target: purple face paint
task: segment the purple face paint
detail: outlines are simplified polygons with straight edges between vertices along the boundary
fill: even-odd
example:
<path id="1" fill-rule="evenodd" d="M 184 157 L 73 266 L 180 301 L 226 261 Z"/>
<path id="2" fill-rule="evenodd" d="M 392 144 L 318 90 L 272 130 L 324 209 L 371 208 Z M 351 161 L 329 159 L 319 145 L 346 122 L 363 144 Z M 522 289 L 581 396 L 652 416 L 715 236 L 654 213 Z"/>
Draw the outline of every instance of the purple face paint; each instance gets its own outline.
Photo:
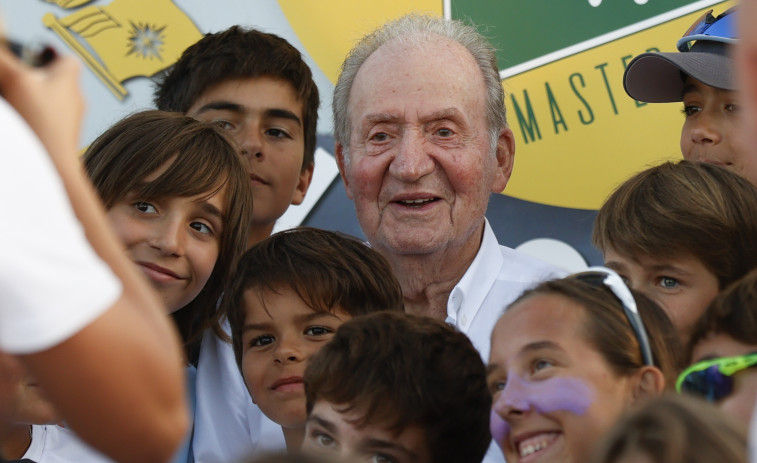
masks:
<path id="1" fill-rule="evenodd" d="M 505 440 L 510 433 L 510 427 L 508 423 L 503 419 L 499 415 L 495 409 L 492 409 L 490 415 L 490 429 L 492 437 L 504 452 L 503 444 Z"/>
<path id="2" fill-rule="evenodd" d="M 559 411 L 565 411 L 582 416 L 592 403 L 595 396 L 594 389 L 581 379 L 569 377 L 555 377 L 538 381 L 531 381 L 525 380 L 516 375 L 511 375 L 508 379 L 506 386 L 494 404 L 490 418 L 490 429 L 493 437 L 502 449 L 505 440 L 510 432 L 510 425 L 499 415 L 509 409 L 514 409 L 523 411 L 532 410 L 541 413 L 549 413 Z"/>

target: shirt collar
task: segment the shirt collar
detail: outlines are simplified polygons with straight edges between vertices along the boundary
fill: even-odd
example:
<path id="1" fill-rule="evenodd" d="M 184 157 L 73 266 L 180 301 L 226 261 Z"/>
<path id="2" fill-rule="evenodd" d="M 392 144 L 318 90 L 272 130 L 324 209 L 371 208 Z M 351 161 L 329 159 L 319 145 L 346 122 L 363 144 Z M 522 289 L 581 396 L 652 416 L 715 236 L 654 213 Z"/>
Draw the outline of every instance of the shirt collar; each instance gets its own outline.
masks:
<path id="1" fill-rule="evenodd" d="M 446 322 L 465 332 L 476 315 L 497 277 L 504 262 L 496 237 L 487 219 L 485 219 L 483 238 L 479 249 L 474 259 L 460 280 L 450 294 L 447 305 L 447 317 Z"/>

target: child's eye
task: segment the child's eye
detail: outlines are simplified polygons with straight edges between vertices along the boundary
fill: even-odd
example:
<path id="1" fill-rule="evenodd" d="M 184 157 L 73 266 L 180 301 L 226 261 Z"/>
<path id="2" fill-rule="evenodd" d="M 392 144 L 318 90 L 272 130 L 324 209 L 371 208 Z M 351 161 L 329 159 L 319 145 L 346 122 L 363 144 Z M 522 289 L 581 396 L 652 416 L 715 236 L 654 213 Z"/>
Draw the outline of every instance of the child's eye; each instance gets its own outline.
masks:
<path id="1" fill-rule="evenodd" d="M 274 336 L 268 335 L 264 335 L 253 338 L 252 340 L 251 340 L 249 345 L 255 347 L 263 346 L 268 345 L 274 342 L 275 340 Z"/>
<path id="2" fill-rule="evenodd" d="M 152 214 L 157 213 L 157 211 L 155 207 L 149 203 L 145 202 L 136 202 L 135 204 L 134 202 L 134 207 L 139 211 L 144 213 L 148 213 Z"/>
<path id="3" fill-rule="evenodd" d="M 398 461 L 393 458 L 384 454 L 376 454 L 372 456 L 371 457 L 369 461 L 372 463 L 395 463 Z"/>
<path id="4" fill-rule="evenodd" d="M 334 439 L 330 435 L 320 432 L 316 432 L 313 437 L 317 444 L 323 447 L 331 447 L 335 445 Z"/>
<path id="5" fill-rule="evenodd" d="M 191 222 L 190 227 L 203 234 L 212 234 L 213 232 L 211 228 L 206 224 L 201 222 Z"/>
<path id="6" fill-rule="evenodd" d="M 543 359 L 535 359 L 532 364 L 532 374 L 537 373 L 544 370 L 554 366 L 554 364 L 551 360 Z"/>
<path id="7" fill-rule="evenodd" d="M 225 120 L 215 120 L 214 123 L 224 130 L 232 130 L 234 129 L 234 125 L 230 122 Z"/>
<path id="8" fill-rule="evenodd" d="M 739 113 L 741 109 L 740 105 L 731 103 L 732 104 L 726 104 L 725 107 L 726 111 L 735 113 Z"/>
<path id="9" fill-rule="evenodd" d="M 492 395 L 496 395 L 498 393 L 504 390 L 506 386 L 506 381 L 504 380 L 498 380 L 490 382 L 489 388 Z"/>
<path id="10" fill-rule="evenodd" d="M 659 285 L 664 288 L 667 289 L 674 289 L 678 287 L 680 282 L 676 279 L 671 277 L 664 276 L 659 279 Z"/>
<path id="11" fill-rule="evenodd" d="M 702 111 L 702 109 L 700 106 L 692 105 L 684 105 L 684 107 L 682 111 L 683 114 L 688 117 L 698 112 Z"/>
<path id="12" fill-rule="evenodd" d="M 272 128 L 265 131 L 266 134 L 275 138 L 291 138 L 291 137 L 286 131 L 276 128 Z"/>
<path id="13" fill-rule="evenodd" d="M 334 331 L 330 329 L 322 326 L 313 326 L 306 329 L 305 332 L 306 335 L 316 336 L 320 336 L 331 333 Z"/>

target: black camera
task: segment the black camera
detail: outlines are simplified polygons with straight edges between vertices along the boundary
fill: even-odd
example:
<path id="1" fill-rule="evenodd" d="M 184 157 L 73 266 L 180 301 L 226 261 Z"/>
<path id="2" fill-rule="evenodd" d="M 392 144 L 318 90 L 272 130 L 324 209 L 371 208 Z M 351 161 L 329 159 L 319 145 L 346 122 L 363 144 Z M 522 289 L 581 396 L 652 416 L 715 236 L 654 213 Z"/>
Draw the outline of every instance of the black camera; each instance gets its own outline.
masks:
<path id="1" fill-rule="evenodd" d="M 47 45 L 39 43 L 31 43 L 23 44 L 19 42 L 8 39 L 6 39 L 5 42 L 10 51 L 18 57 L 28 65 L 34 67 L 41 67 L 45 66 L 54 60 L 57 55 L 54 49 Z"/>

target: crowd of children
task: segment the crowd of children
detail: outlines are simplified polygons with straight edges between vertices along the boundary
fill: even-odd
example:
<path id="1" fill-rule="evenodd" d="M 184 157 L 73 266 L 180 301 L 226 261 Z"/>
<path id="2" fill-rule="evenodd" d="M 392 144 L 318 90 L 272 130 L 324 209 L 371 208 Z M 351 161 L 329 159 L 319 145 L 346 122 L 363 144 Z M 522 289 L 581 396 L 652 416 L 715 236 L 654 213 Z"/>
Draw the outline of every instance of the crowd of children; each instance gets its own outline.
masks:
<path id="1" fill-rule="evenodd" d="M 272 234 L 274 223 L 290 205 L 302 203 L 312 177 L 319 96 L 310 71 L 295 48 L 276 35 L 238 27 L 206 36 L 188 49 L 157 85 L 155 101 L 159 109 L 133 113 L 104 132 L 86 151 L 81 162 L 105 210 L 76 192 L 90 187 L 59 160 L 56 165 L 75 210 L 94 204 L 96 219 L 120 244 L 122 260 L 104 259 L 118 278 L 101 280 L 108 301 L 118 283 L 149 293 L 141 302 L 164 309 L 164 317 L 145 316 L 142 331 L 180 338 L 187 396 L 177 394 L 194 423 L 187 428 L 178 418 L 170 448 L 173 462 L 290 462 L 363 461 L 409 463 L 551 462 L 576 463 L 747 461 L 746 431 L 757 400 L 757 261 L 757 191 L 751 151 L 736 132 L 741 96 L 734 78 L 735 8 L 716 16 L 708 13 L 678 40 L 678 53 L 645 53 L 629 63 L 623 81 L 629 96 L 648 102 L 683 102 L 686 119 L 680 140 L 684 160 L 645 169 L 619 185 L 598 212 L 592 240 L 604 256 L 605 266 L 537 283 L 509 303 L 502 302 L 484 351 L 455 324 L 404 312 L 407 298 L 390 260 L 368 244 L 336 232 L 303 227 Z M 0 461 L 64 462 L 150 461 L 70 413 L 65 380 L 56 394 L 52 365 L 13 355 L 30 352 L 22 340 L 0 340 Z M 44 142 L 50 126 L 34 121 L 22 104 L 15 103 Z M 0 50 L 0 87 L 13 63 Z M 35 304 L 2 286 L 0 294 L 18 304 Z M 438 198 L 399 199 L 421 209 Z M 454 129 L 434 124 L 433 136 L 446 139 Z M 91 226 L 84 227 L 96 250 L 104 252 Z M 466 127 L 452 109 L 441 117 Z M 388 126 L 399 116 L 373 115 Z M 435 26 L 434 20 L 410 18 L 411 23 Z M 166 449 L 155 450 L 155 461 L 166 461 Z M 391 129 L 371 135 L 383 144 Z M 134 430 L 114 424 L 111 434 Z M 146 280 L 129 283 L 136 269 Z M 68 331 L 87 330 L 86 321 Z"/>

